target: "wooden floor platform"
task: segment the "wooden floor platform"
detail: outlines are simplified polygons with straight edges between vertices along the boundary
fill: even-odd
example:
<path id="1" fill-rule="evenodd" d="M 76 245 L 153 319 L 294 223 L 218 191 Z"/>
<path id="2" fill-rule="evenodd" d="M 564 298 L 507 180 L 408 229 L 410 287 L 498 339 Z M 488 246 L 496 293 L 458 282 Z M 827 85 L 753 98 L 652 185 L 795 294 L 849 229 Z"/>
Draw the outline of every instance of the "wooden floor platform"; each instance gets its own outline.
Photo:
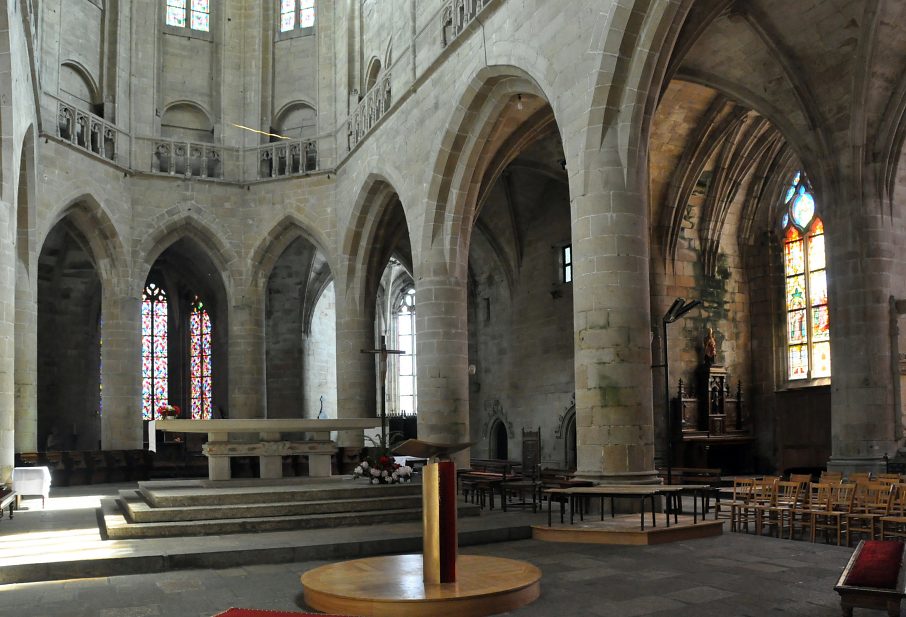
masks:
<path id="1" fill-rule="evenodd" d="M 304 573 L 301 578 L 306 605 L 324 612 L 367 617 L 480 617 L 510 611 L 533 602 L 540 594 L 540 570 L 527 562 L 487 556 L 460 555 L 457 560 L 457 582 L 447 584 L 424 584 L 421 553 L 359 559 L 326 565 Z"/>
<path id="2" fill-rule="evenodd" d="M 704 520 L 699 518 L 697 524 L 693 524 L 693 517 L 682 515 L 669 528 L 663 525 L 662 519 L 658 521 L 658 527 L 647 527 L 641 531 L 637 514 L 607 518 L 603 521 L 589 520 L 572 524 L 562 524 L 556 523 L 550 527 L 546 525 L 533 525 L 533 538 L 542 541 L 624 545 L 653 545 L 721 535 L 724 521 Z"/>

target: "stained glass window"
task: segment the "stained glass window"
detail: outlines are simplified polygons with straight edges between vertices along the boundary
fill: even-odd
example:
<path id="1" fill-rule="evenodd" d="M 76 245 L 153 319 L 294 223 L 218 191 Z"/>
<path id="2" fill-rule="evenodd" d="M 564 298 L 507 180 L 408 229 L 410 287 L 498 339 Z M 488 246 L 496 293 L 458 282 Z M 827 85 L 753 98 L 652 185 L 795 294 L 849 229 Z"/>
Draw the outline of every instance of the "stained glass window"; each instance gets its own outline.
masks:
<path id="1" fill-rule="evenodd" d="M 300 0 L 300 13 L 299 18 L 300 28 L 309 28 L 314 26 L 315 20 L 315 0 Z"/>
<path id="2" fill-rule="evenodd" d="M 788 378 L 794 380 L 827 377 L 831 376 L 830 353 L 830 337 L 824 227 L 821 219 L 816 216 L 816 205 L 803 175 L 797 171 L 785 194 L 785 208 L 781 220 L 784 236 L 785 303 L 787 316 Z"/>
<path id="3" fill-rule="evenodd" d="M 296 18 L 298 12 L 298 26 L 300 29 L 313 27 L 315 23 L 315 0 L 278 0 L 280 7 L 280 32 L 285 32 L 292 31 L 296 26 L 297 21 Z"/>
<path id="4" fill-rule="evenodd" d="M 296 0 L 281 0 L 280 17 L 280 31 L 284 32 L 292 30 L 295 26 L 295 8 Z"/>
<path id="5" fill-rule="evenodd" d="M 167 0 L 166 15 L 166 24 L 171 26 L 182 27 L 186 27 L 186 0 Z"/>
<path id="6" fill-rule="evenodd" d="M 413 414 L 417 412 L 416 367 L 415 304 L 415 290 L 411 289 L 401 298 L 397 311 L 397 348 L 405 353 L 399 356 L 399 372 L 399 411 L 404 414 Z"/>
<path id="7" fill-rule="evenodd" d="M 567 245 L 561 248 L 561 278 L 563 283 L 568 283 L 572 282 L 572 256 L 571 245 Z"/>
<path id="8" fill-rule="evenodd" d="M 166 292 L 155 283 L 149 283 L 143 292 L 141 311 L 142 335 L 142 416 L 144 420 L 153 420 L 159 417 L 157 410 L 161 407 L 169 404 L 168 381 L 167 332 L 168 309 Z"/>
<path id="9" fill-rule="evenodd" d="M 187 27 L 187 16 L 189 25 L 192 30 L 207 32 L 210 30 L 210 0 L 191 0 L 191 6 L 187 6 L 187 0 L 166 0 L 166 24 L 170 26 L 183 27 Z"/>
<path id="10" fill-rule="evenodd" d="M 191 419 L 208 419 L 212 418 L 211 409 L 212 387 L 211 352 L 211 320 L 209 314 L 201 300 L 196 298 L 191 310 L 189 327 L 190 343 Z"/>

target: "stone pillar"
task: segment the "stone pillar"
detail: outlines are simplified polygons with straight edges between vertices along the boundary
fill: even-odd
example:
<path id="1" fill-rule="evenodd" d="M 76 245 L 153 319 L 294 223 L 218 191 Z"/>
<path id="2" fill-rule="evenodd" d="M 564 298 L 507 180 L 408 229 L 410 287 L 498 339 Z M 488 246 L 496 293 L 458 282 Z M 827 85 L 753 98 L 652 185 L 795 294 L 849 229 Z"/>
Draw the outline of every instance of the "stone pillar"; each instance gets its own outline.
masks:
<path id="1" fill-rule="evenodd" d="M 258 290 L 251 290 L 232 306 L 229 316 L 229 394 L 227 409 L 227 418 L 266 418 L 265 347 L 265 315 L 263 294 Z"/>
<path id="2" fill-rule="evenodd" d="M 354 300 L 346 295 L 345 286 L 338 281 L 336 285 L 336 358 L 337 384 L 337 418 L 370 418 L 376 416 L 376 362 L 374 354 L 363 354 L 361 350 L 374 348 L 374 325 L 372 311 L 365 310 L 360 301 Z M 351 448 L 362 447 L 364 443 L 362 431 L 346 431 L 338 433 L 338 446 Z"/>
<path id="3" fill-rule="evenodd" d="M 37 302 L 36 275 L 29 276 L 27 265 L 23 263 L 20 257 L 17 261 L 15 303 L 15 452 L 33 452 L 38 449 L 37 438 Z"/>
<path id="4" fill-rule="evenodd" d="M 832 454 L 827 467 L 844 471 L 861 470 L 883 471 L 885 453 L 893 456 L 896 451 L 896 428 L 898 424 L 895 385 L 899 379 L 896 358 L 891 356 L 896 332 L 891 332 L 891 296 L 903 298 L 904 265 L 899 249 L 904 241 L 902 220 L 892 220 L 890 207 L 880 199 L 873 199 L 864 194 L 873 192 L 868 179 L 862 188 L 864 202 L 843 196 L 833 204 L 821 205 L 819 214 L 824 214 L 828 276 L 831 343 L 831 398 Z"/>
<path id="5" fill-rule="evenodd" d="M 115 286 L 105 282 L 102 300 L 101 349 L 101 445 L 103 449 L 134 449 L 143 447 L 141 389 L 141 341 L 140 298 L 123 294 L 117 291 Z"/>
<path id="6" fill-rule="evenodd" d="M 578 476 L 600 482 L 621 483 L 655 482 L 653 430 L 648 225 L 645 203 L 638 188 L 626 188 L 624 169 L 608 160 L 603 152 L 589 153 L 588 190 L 572 202 L 572 228 L 576 403 Z"/>
<path id="7" fill-rule="evenodd" d="M 14 464 L 14 430 L 15 420 L 14 367 L 15 333 L 14 329 L 15 311 L 15 244 L 13 238 L 2 236 L 0 240 L 0 483 L 10 483 Z M 15 216 L 15 209 L 8 203 L 0 202 L 0 234 L 10 229 L 10 217 Z"/>
<path id="8" fill-rule="evenodd" d="M 418 435 L 420 439 L 444 443 L 457 443 L 470 441 L 469 415 L 468 360 L 467 289 L 465 279 L 447 273 L 446 263 L 424 266 L 426 274 L 417 279 L 415 312 L 416 316 L 417 409 Z M 454 457 L 458 466 L 465 466 L 470 458 L 467 450 Z"/>

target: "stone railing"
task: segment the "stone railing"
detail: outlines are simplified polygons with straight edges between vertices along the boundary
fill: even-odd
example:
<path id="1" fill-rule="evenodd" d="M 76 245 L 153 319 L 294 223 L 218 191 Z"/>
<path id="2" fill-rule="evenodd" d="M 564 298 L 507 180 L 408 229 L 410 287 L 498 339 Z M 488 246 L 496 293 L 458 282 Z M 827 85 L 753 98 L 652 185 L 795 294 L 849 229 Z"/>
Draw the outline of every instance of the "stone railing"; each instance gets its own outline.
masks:
<path id="1" fill-rule="evenodd" d="M 392 100 L 391 83 L 391 77 L 389 71 L 385 71 L 379 78 L 377 82 L 366 94 L 350 115 L 347 126 L 347 150 L 351 151 L 390 108 Z"/>
<path id="2" fill-rule="evenodd" d="M 233 149 L 213 144 L 160 139 L 149 140 L 152 144 L 150 167 L 151 173 L 202 179 L 229 179 L 225 172 L 226 164 L 225 157 L 228 153 L 234 153 Z"/>
<path id="3" fill-rule="evenodd" d="M 461 34 L 464 30 L 493 0 L 449 0 L 447 5 L 441 13 L 442 29 L 441 43 L 444 48 Z"/>
<path id="4" fill-rule="evenodd" d="M 306 174 L 318 170 L 319 165 L 317 140 L 296 139 L 294 140 L 284 140 L 255 147 L 248 150 L 245 154 L 247 159 L 250 152 L 253 156 L 258 180 Z"/>
<path id="5" fill-rule="evenodd" d="M 56 135 L 62 140 L 110 161 L 122 163 L 118 147 L 122 144 L 124 153 L 127 149 L 128 137 L 122 140 L 118 139 L 120 133 L 114 125 L 91 113 L 82 110 L 62 101 L 58 100 L 57 128 Z"/>

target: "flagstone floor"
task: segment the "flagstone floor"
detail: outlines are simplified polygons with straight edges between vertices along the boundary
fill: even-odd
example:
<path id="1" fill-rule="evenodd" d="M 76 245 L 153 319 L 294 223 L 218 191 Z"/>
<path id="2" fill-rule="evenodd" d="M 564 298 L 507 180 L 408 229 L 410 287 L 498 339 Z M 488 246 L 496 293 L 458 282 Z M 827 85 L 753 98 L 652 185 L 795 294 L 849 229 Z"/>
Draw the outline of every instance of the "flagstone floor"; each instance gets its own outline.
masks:
<path id="1" fill-rule="evenodd" d="M 780 614 L 804 616 L 839 616 L 839 600 L 832 588 L 853 549 L 727 532 L 720 537 L 647 547 L 559 544 L 528 540 L 465 547 L 461 552 L 524 559 L 543 569 L 542 595 L 535 603 L 511 613 L 518 616 L 631 617 L 640 615 L 709 617 L 756 616 Z M 299 578 L 303 572 L 328 562 L 313 561 L 270 565 L 249 565 L 224 569 L 187 570 L 34 583 L 0 585 L 0 617 L 210 617 L 232 606 L 281 610 L 305 610 Z M 0 521 L 0 561 L 21 559 L 23 553 L 59 550 L 64 538 L 88 554 L 105 545 L 97 535 L 93 512 L 99 493 L 112 492 L 115 486 L 63 488 L 41 511 L 40 500 L 26 500 L 25 507 L 14 519 Z M 39 540 L 3 551 L 4 540 L 12 541 L 26 531 L 36 533 Z M 337 542 L 344 530 L 314 530 L 305 533 L 337 534 Z M 193 543 L 193 538 L 172 538 L 168 542 Z M 508 512 L 504 517 L 536 516 Z M 538 513 L 536 522 L 546 521 L 546 513 Z"/>

